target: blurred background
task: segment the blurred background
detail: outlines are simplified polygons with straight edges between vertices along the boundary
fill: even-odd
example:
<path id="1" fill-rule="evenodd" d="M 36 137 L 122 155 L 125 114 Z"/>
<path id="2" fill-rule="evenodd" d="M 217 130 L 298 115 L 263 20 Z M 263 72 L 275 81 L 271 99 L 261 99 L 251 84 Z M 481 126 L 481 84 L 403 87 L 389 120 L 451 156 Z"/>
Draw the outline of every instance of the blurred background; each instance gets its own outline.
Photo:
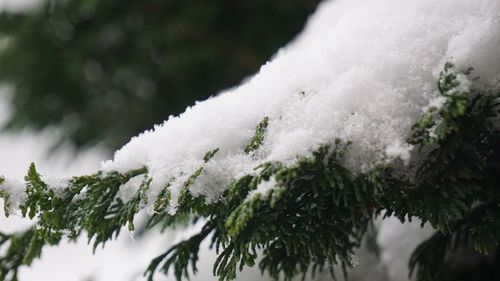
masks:
<path id="1" fill-rule="evenodd" d="M 169 115 L 183 112 L 186 107 L 215 94 L 222 89 L 237 85 L 244 78 L 254 73 L 281 47 L 291 40 L 302 28 L 307 18 L 315 9 L 318 0 L 221 0 L 217 1 L 195 0 L 186 1 L 174 0 L 48 0 L 1 0 L 3 11 L 0 16 L 0 83 L 10 86 L 12 111 L 4 128 L 11 130 L 29 128 L 39 130 L 52 126 L 59 127 L 61 141 L 70 141 L 79 148 L 99 144 L 112 151 L 127 142 L 131 137 L 166 119 Z"/>
<path id="2" fill-rule="evenodd" d="M 90 173 L 98 169 L 101 161 L 110 157 L 112 152 L 127 142 L 130 138 L 175 114 L 183 112 L 186 107 L 237 84 L 254 73 L 282 47 L 300 32 L 309 15 L 315 10 L 319 0 L 221 0 L 217 1 L 195 0 L 186 1 L 172 0 L 0 0 L 0 165 L 0 175 L 23 178 L 31 161 L 35 162 L 42 174 L 73 175 Z M 190 229 L 160 235 L 156 233 L 134 237 L 125 232 L 115 241 L 93 255 L 83 236 L 77 243 L 67 243 L 62 246 L 44 249 L 41 260 L 35 262 L 32 267 L 21 271 L 21 281 L 90 281 L 111 280 L 115 281 L 142 280 L 141 276 L 149 261 L 177 240 L 189 234 Z M 210 280 L 214 254 L 205 249 L 201 253 L 200 272 L 194 280 Z M 15 217 L 5 218 L 0 216 L 0 231 L 10 232 L 26 228 L 30 223 Z M 239 280 L 266 280 L 256 268 L 239 276 Z"/>

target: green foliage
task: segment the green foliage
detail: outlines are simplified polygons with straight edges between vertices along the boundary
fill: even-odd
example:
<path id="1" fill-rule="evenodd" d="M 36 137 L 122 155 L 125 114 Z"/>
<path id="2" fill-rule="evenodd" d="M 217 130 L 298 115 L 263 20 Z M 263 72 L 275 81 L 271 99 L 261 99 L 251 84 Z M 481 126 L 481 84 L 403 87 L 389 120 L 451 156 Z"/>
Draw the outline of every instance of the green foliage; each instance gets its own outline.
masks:
<path id="1" fill-rule="evenodd" d="M 264 119 L 260 122 L 256 128 L 256 130 L 255 134 L 250 142 L 244 150 L 245 154 L 246 152 L 247 154 L 256 150 L 260 147 L 264 139 L 264 135 L 268 125 L 269 119 L 268 117 L 264 117 Z"/>
<path id="2" fill-rule="evenodd" d="M 19 234 L 11 235 L 0 233 L 0 245 L 4 254 L 0 257 L 0 279 L 7 281 L 18 281 L 18 269 L 21 265 L 25 264 L 29 265 L 31 263 L 34 253 L 39 251 L 30 249 L 30 246 L 34 246 L 35 243 L 31 243 L 34 235 L 34 229 L 29 230 Z M 31 254 L 27 255 L 29 251 Z"/>
<path id="3" fill-rule="evenodd" d="M 19 235 L 1 236 L 11 242 L 6 255 L 0 259 L 5 261 L 6 265 L 1 268 L 1 274 L 5 277 L 10 271 L 12 281 L 17 280 L 17 271 L 20 265 L 30 265 L 34 258 L 39 257 L 43 246 L 47 244 L 52 245 L 58 244 L 64 237 L 74 240 L 85 230 L 90 241 L 94 239 L 94 250 L 99 244 L 103 244 L 118 234 L 122 226 L 128 224 L 129 231 L 134 229 L 133 219 L 147 199 L 147 192 L 151 179 L 147 174 L 147 170 L 143 168 L 135 170 L 122 174 L 115 172 L 106 173 L 100 172 L 90 176 L 75 177 L 70 180 L 67 187 L 59 192 L 52 189 L 44 182 L 32 163 L 26 177 L 26 190 L 27 198 L 20 207 L 23 215 L 32 218 L 37 218 L 36 226 Z M 137 191 L 128 202 L 124 203 L 116 195 L 120 187 L 131 179 L 138 176 L 143 176 L 143 180 Z"/>
<path id="4" fill-rule="evenodd" d="M 469 75 L 471 70 L 457 73 L 452 64 L 447 64 L 439 82 L 439 89 L 442 96 L 446 97 L 446 101 L 442 108 L 434 114 L 425 116 L 415 127 L 416 139 L 425 144 L 436 144 L 422 147 L 420 153 L 425 154 L 426 160 L 417 170 L 415 183 L 405 195 L 407 203 L 403 206 L 399 205 L 394 208 L 401 218 L 405 215 L 415 216 L 428 223 L 440 231 L 416 250 L 410 262 L 411 269 L 417 272 L 417 280 L 446 280 L 442 273 L 446 267 L 444 256 L 458 248 L 456 244 L 463 245 L 472 242 L 476 250 L 485 254 L 489 248 L 498 246 L 500 234 L 500 195 L 497 185 L 500 180 L 498 173 L 500 166 L 499 150 L 500 133 L 493 123 L 494 118 L 498 117 L 500 93 L 483 92 L 472 87 L 466 92 L 455 90 L 461 85 L 457 75 Z M 428 134 L 432 129 L 434 134 Z M 400 205 L 402 200 L 398 199 Z"/>
<path id="5" fill-rule="evenodd" d="M 270 191 L 269 196 L 254 196 L 243 201 L 229 216 L 226 225 L 231 242 L 219 258 L 223 257 L 221 263 L 216 265 L 223 280 L 235 278 L 235 266 L 239 260 L 241 269 L 243 265 L 250 266 L 255 262 L 256 255 L 255 248 L 264 248 L 263 258 L 259 265 L 263 271 L 267 271 L 276 279 L 283 275 L 286 281 L 299 273 L 305 274 L 310 265 L 313 271 L 324 266 L 330 266 L 340 263 L 350 265 L 354 248 L 360 243 L 361 236 L 372 216 L 373 210 L 379 206 L 374 197 L 382 187 L 382 168 L 356 175 L 341 165 L 346 146 L 338 140 L 334 147 L 326 145 L 315 152 L 311 158 L 301 160 L 294 166 L 288 167 L 279 163 L 268 163 L 253 182 L 267 181 L 272 175 L 276 182 L 276 188 Z M 221 275 L 224 271 L 230 274 Z"/>
<path id="6" fill-rule="evenodd" d="M 119 215 L 118 224 L 123 225 L 128 224 L 128 230 L 133 232 L 135 228 L 133 220 L 135 216 L 140 210 L 143 203 L 143 205 L 147 204 L 147 192 L 149 188 L 152 179 L 148 177 L 145 177 L 137 191 L 125 205 L 120 199 L 120 205 L 124 205 L 121 208 Z"/>
<path id="7" fill-rule="evenodd" d="M 68 182 L 68 187 L 58 194 L 43 182 L 32 163 L 26 178 L 27 184 L 27 200 L 20 206 L 23 216 L 28 215 L 31 219 L 38 215 L 36 231 L 47 243 L 58 243 L 65 234 L 71 239 L 75 239 L 80 235 L 82 230 L 86 231 L 90 240 L 94 237 L 94 250 L 99 244 L 104 243 L 119 233 L 120 227 L 128 223 L 129 229 L 133 229 L 133 216 L 138 212 L 140 203 L 145 200 L 147 189 L 151 180 L 146 174 L 148 170 L 144 168 L 131 171 L 125 174 L 114 172 L 106 173 L 100 172 L 90 176 L 75 177 Z M 132 198 L 125 205 L 116 195 L 120 187 L 132 178 L 141 175 L 145 175 L 142 183 Z M 75 198 L 82 192 L 82 198 Z"/>
<path id="8" fill-rule="evenodd" d="M 7 83 L 14 86 L 13 104 L 14 112 L 8 128 L 32 127 L 37 129 L 60 124 L 66 136 L 79 146 L 104 142 L 111 148 L 116 148 L 128 141 L 130 137 L 150 128 L 173 114 L 178 114 L 198 100 L 203 100 L 225 88 L 231 87 L 258 70 L 278 49 L 292 39 L 301 29 L 307 17 L 314 9 L 318 0 L 257 0 L 249 1 L 239 0 L 209 1 L 201 0 L 179 1 L 149 0 L 44 0 L 39 11 L 23 14 L 9 14 L 0 11 L 0 39 L 9 38 L 4 48 L 0 49 L 0 83 Z"/>
<path id="9" fill-rule="evenodd" d="M 213 230 L 208 223 L 203 228 L 201 232 L 184 241 L 177 244 L 170 248 L 168 251 L 152 260 L 145 274 L 148 278 L 148 281 L 152 281 L 154 273 L 162 262 L 163 264 L 159 270 L 159 271 L 167 274 L 171 266 L 173 266 L 175 275 L 178 280 L 182 280 L 182 276 L 189 277 L 188 269 L 191 263 L 191 270 L 195 273 L 197 272 L 196 263 L 198 259 L 198 253 L 200 244 Z"/>
<path id="10" fill-rule="evenodd" d="M 181 190 L 178 200 L 178 204 L 179 206 L 177 211 L 181 214 L 200 213 L 206 208 L 205 199 L 203 196 L 193 197 L 189 189 L 189 188 L 197 179 L 202 173 L 204 169 L 204 164 L 208 162 L 219 150 L 219 148 L 214 149 L 214 150 L 207 152 L 203 159 L 204 159 L 204 163 L 191 175 L 188 178 L 184 183 Z"/>
<path id="11" fill-rule="evenodd" d="M 424 223 L 430 223 L 437 231 L 435 235 L 418 247 L 410 261 L 410 268 L 419 281 L 449 280 L 447 258 L 456 248 L 472 242 L 478 252 L 486 254 L 488 250 L 497 248 L 500 235 L 500 194 L 497 185 L 500 180 L 500 132 L 492 122 L 498 115 L 500 93 L 484 92 L 467 83 L 470 70 L 461 72 L 447 63 L 439 81 L 439 90 L 444 100 L 442 106 L 431 109 L 415 124 L 410 142 L 417 147 L 408 166 L 396 163 L 380 165 L 368 171 L 355 173 L 345 167 L 345 154 L 349 152 L 350 143 L 340 140 L 321 146 L 308 157 L 297 160 L 294 164 L 267 162 L 256 166 L 254 172 L 235 179 L 216 202 L 206 202 L 205 197 L 192 194 L 189 188 L 203 172 L 205 165 L 218 153 L 218 148 L 208 152 L 197 170 L 184 181 L 177 202 L 173 202 L 169 188 L 173 179 L 161 190 L 154 203 L 155 214 L 148 223 L 148 227 L 159 225 L 164 228 L 183 221 L 204 219 L 205 223 L 200 232 L 172 247 L 152 261 L 145 274 L 152 281 L 156 272 L 168 273 L 171 269 L 178 280 L 186 279 L 191 271 L 195 274 L 200 242 L 210 237 L 210 244 L 218 254 L 213 271 L 220 280 L 232 280 L 243 267 L 255 265 L 259 253 L 261 258 L 258 266 L 275 279 L 289 280 L 299 274 L 314 273 L 325 268 L 332 270 L 336 264 L 344 268 L 356 264 L 354 251 L 360 244 L 374 217 L 383 213 L 387 216 L 394 215 L 403 220 L 418 218 Z M 110 172 L 72 178 L 64 190 L 54 190 L 45 183 L 32 165 L 27 174 L 27 198 L 21 206 L 24 215 L 38 218 L 36 228 L 31 230 L 30 242 L 13 248 L 14 255 L 4 255 L 2 259 L 12 262 L 1 271 L 15 275 L 19 266 L 27 264 L 40 255 L 43 244 L 57 244 L 64 236 L 74 240 L 85 230 L 96 246 L 110 240 L 126 224 L 133 230 L 133 218 L 145 202 L 151 179 L 144 168 L 124 173 Z M 143 179 L 134 196 L 126 203 L 115 197 L 120 187 L 131 179 L 140 175 Z M 255 134 L 245 149 L 246 154 L 255 151 L 264 140 L 266 127 L 270 121 L 266 116 L 256 128 Z M 177 206 L 177 213 L 173 215 L 167 212 L 167 206 Z M 12 244 L 21 236 L 4 236 Z M 272 188 L 266 189 L 261 186 L 270 184 Z"/>
<path id="12" fill-rule="evenodd" d="M 49 189 L 45 183 L 41 179 L 39 175 L 36 170 L 35 165 L 32 163 L 29 168 L 28 174 L 25 178 L 27 185 L 26 191 L 27 197 L 26 201 L 20 207 L 23 216 L 27 215 L 29 209 L 29 213 L 28 215 L 30 219 L 33 219 L 37 213 L 51 209 L 52 202 L 55 198 L 55 194 L 53 190 Z"/>
<path id="13" fill-rule="evenodd" d="M 10 195 L 7 191 L 3 190 L 0 189 L 0 199 L 1 197 L 4 201 L 4 213 L 6 217 L 9 217 L 10 209 Z M 4 183 L 5 182 L 5 178 L 1 176 L 0 177 L 0 185 Z"/>
<path id="14" fill-rule="evenodd" d="M 199 214 L 210 218 L 201 232 L 190 239 L 176 245 L 164 254 L 155 259 L 148 269 L 148 275 L 151 281 L 154 272 L 159 266 L 161 272 L 167 272 L 172 265 L 178 280 L 187 276 L 186 266 L 196 262 L 199 243 L 213 231 L 212 245 L 220 252 L 213 271 L 222 280 L 230 280 L 235 278 L 236 272 L 246 266 L 253 266 L 257 257 L 257 249 L 264 249 L 264 257 L 259 265 L 261 269 L 269 272 L 273 277 L 277 278 L 283 273 L 287 281 L 298 273 L 304 273 L 311 265 L 314 269 L 339 263 L 349 264 L 352 257 L 352 249 L 360 243 L 361 235 L 369 222 L 373 211 L 378 204 L 373 198 L 373 194 L 379 192 L 381 185 L 381 169 L 377 169 L 367 174 L 354 175 L 340 164 L 347 145 L 337 141 L 334 147 L 327 145 L 323 146 L 309 159 L 304 159 L 292 167 L 288 167 L 278 162 L 261 164 L 257 175 L 243 177 L 235 181 L 224 194 L 220 202 L 201 208 L 191 205 L 193 210 Z M 278 188 L 272 190 L 270 196 L 247 196 L 251 191 L 256 189 L 259 183 L 270 180 L 271 176 L 275 178 Z M 190 206 L 187 201 L 181 205 Z M 192 203 L 196 198 L 188 198 Z M 314 223 L 322 220 L 324 223 Z M 160 263 L 165 258 L 164 265 Z"/>

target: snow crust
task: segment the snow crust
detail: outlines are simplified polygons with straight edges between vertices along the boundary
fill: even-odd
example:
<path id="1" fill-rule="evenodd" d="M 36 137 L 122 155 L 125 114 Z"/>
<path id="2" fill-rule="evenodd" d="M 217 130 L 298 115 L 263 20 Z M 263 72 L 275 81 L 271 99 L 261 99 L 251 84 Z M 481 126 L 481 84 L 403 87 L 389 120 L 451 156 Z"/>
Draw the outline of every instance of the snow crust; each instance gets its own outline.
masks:
<path id="1" fill-rule="evenodd" d="M 289 164 L 309 155 L 322 144 L 331 143 L 337 138 L 353 141 L 345 163 L 354 171 L 368 170 L 377 164 L 399 158 L 406 162 L 410 159 L 411 146 L 406 143 L 412 125 L 429 106 L 436 106 L 442 102 L 437 91 L 438 76 L 446 61 L 452 62 L 460 69 L 474 68 L 474 75 L 480 76 L 480 83 L 491 85 L 500 82 L 500 0 L 340 0 L 324 2 L 310 19 L 303 33 L 293 42 L 283 49 L 254 76 L 241 85 L 188 108 L 179 116 L 171 116 L 162 124 L 134 138 L 114 155 L 114 159 L 103 163 L 103 170 L 126 171 L 146 166 L 153 178 L 150 195 L 153 199 L 173 176 L 175 180 L 171 186 L 174 202 L 187 178 L 201 166 L 205 166 L 203 173 L 190 188 L 191 192 L 204 195 L 210 200 L 216 200 L 221 192 L 236 178 L 249 173 L 259 164 L 268 161 L 280 161 Z M 267 115 L 269 123 L 262 146 L 255 153 L 245 154 L 244 149 L 254 134 L 256 125 Z M 207 163 L 202 162 L 205 153 L 216 148 L 221 150 Z"/>

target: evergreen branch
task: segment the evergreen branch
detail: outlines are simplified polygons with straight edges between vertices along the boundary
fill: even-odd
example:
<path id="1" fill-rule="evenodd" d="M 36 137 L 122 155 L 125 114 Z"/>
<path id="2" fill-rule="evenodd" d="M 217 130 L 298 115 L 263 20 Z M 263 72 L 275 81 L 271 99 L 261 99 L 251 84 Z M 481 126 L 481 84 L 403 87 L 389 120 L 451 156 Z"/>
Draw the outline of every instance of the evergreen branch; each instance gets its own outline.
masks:
<path id="1" fill-rule="evenodd" d="M 264 139 L 264 135 L 268 125 L 269 119 L 268 117 L 264 117 L 262 121 L 257 125 L 255 133 L 251 140 L 249 144 L 245 147 L 244 152 L 248 154 L 252 152 L 257 150 L 262 144 Z"/>
<path id="2" fill-rule="evenodd" d="M 0 233 L 0 248 L 7 248 L 2 250 L 3 254 L 0 258 L 0 280 L 9 281 L 18 281 L 18 270 L 20 266 L 30 264 L 35 256 L 39 256 L 41 249 L 39 241 L 35 236 L 35 230 L 32 228 L 22 233 L 9 235 Z"/>
<path id="3" fill-rule="evenodd" d="M 432 280 L 438 275 L 451 242 L 461 235 L 470 236 L 477 250 L 485 253 L 489 244 L 497 245 L 500 233 L 500 192 L 496 186 L 500 179 L 500 133 L 493 123 L 498 114 L 500 93 L 484 92 L 463 84 L 471 70 L 459 71 L 448 63 L 440 77 L 438 88 L 444 101 L 440 108 L 432 108 L 415 124 L 410 142 L 419 148 L 419 155 L 409 164 L 418 167 L 413 175 L 396 163 L 380 165 L 366 172 L 354 173 L 345 166 L 345 154 L 349 152 L 350 143 L 340 140 L 322 145 L 309 157 L 301 158 L 293 164 L 278 162 L 266 162 L 255 167 L 255 171 L 234 180 L 215 202 L 206 202 L 204 196 L 193 195 L 189 189 L 203 173 L 207 162 L 215 156 L 218 149 L 207 152 L 202 163 L 182 184 L 178 201 L 171 203 L 170 186 L 174 178 L 161 190 L 154 202 L 155 214 L 148 223 L 149 227 L 160 224 L 163 228 L 192 217 L 207 219 L 207 223 L 198 234 L 172 247 L 152 261 L 145 274 L 151 281 L 156 271 L 166 273 L 173 267 L 177 280 L 187 277 L 189 266 L 195 274 L 200 243 L 212 233 L 212 245 L 218 253 L 213 272 L 222 280 L 233 280 L 238 270 L 255 265 L 258 249 L 262 249 L 262 258 L 258 266 L 276 279 L 291 280 L 295 275 L 337 265 L 344 267 L 356 265 L 353 251 L 358 246 L 372 219 L 384 210 L 387 217 L 393 214 L 402 220 L 413 217 L 429 223 L 438 230 L 437 234 L 418 248 L 410 263 L 412 270 L 417 269 L 417 280 Z M 64 236 L 74 240 L 85 230 L 94 242 L 94 247 L 111 239 L 126 225 L 133 231 L 133 218 L 145 202 L 151 180 L 145 167 L 122 174 L 116 171 L 72 178 L 65 189 L 59 193 L 45 183 L 32 164 L 26 178 L 26 199 L 21 206 L 23 215 L 39 219 L 27 247 L 15 248 L 16 255 L 7 255 L 2 258 L 9 262 L 2 271 L 12 275 L 20 265 L 30 263 L 40 252 L 44 244 L 57 244 Z M 121 186 L 138 175 L 144 177 L 134 196 L 126 203 L 116 197 Z M 255 134 L 244 153 L 255 152 L 264 141 L 264 134 L 270 120 L 266 117 L 256 128 Z M 165 210 L 169 206 L 178 207 L 175 215 L 168 214 Z M 14 242 L 17 236 L 2 236 L 4 240 Z M 475 211 L 478 204 L 484 212 Z M 432 251 L 439 251 L 430 259 Z"/>
<path id="4" fill-rule="evenodd" d="M 6 217 L 9 217 L 10 211 L 10 195 L 7 191 L 3 190 L 0 189 L 0 199 L 1 197 L 4 201 L 4 213 Z M 0 177 L 0 185 L 1 185 L 5 182 L 5 178 L 1 176 Z"/>
<path id="5" fill-rule="evenodd" d="M 197 270 L 196 263 L 198 259 L 199 246 L 204 239 L 213 231 L 213 227 L 210 222 L 205 224 L 200 233 L 196 234 L 187 240 L 181 242 L 171 247 L 168 251 L 157 257 L 152 261 L 144 274 L 148 279 L 148 281 L 153 281 L 154 274 L 162 262 L 164 262 L 159 271 L 167 275 L 172 265 L 174 268 L 174 273 L 178 281 L 184 276 L 189 279 L 188 269 L 190 263 L 193 274 L 196 274 Z"/>
<path id="6" fill-rule="evenodd" d="M 150 178 L 146 176 L 136 194 L 125 205 L 116 196 L 118 189 L 132 178 L 142 175 L 146 175 L 147 169 L 143 168 L 131 171 L 124 174 L 113 172 L 105 174 L 102 172 L 89 176 L 75 177 L 69 181 L 68 185 L 59 195 L 44 182 L 32 163 L 26 177 L 26 190 L 27 198 L 20 207 L 23 215 L 32 218 L 38 217 L 36 226 L 24 234 L 8 236 L 11 243 L 11 248 L 19 252 L 20 261 L 14 263 L 9 270 L 13 272 L 21 265 L 29 265 L 34 258 L 39 257 L 42 247 L 47 244 L 51 245 L 58 244 L 65 235 L 70 239 L 76 239 L 84 229 L 87 233 L 90 241 L 94 237 L 94 250 L 99 244 L 104 243 L 119 233 L 121 227 L 128 223 L 129 229 L 133 229 L 133 218 L 140 208 L 140 204 L 146 199 L 146 192 L 150 182 Z M 22 249 L 16 243 L 20 236 L 27 241 Z M 8 254 L 4 259 L 13 259 Z M 81 192 L 82 198 L 76 198 Z"/>

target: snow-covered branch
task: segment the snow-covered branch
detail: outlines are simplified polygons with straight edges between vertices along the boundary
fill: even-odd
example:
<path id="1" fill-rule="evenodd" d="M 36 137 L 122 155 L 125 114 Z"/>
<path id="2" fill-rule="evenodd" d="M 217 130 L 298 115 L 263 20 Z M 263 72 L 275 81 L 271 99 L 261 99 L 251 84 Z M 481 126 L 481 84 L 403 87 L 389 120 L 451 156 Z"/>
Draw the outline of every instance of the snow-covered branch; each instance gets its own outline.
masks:
<path id="1" fill-rule="evenodd" d="M 40 253 L 44 244 L 56 244 L 63 238 L 75 239 L 85 230 L 96 246 L 109 240 L 126 224 L 133 231 L 133 217 L 143 208 L 153 217 L 149 226 L 173 224 L 180 217 L 207 218 L 200 233 L 170 249 L 153 261 L 147 272 L 150 279 L 157 270 L 167 272 L 172 266 L 178 279 L 186 275 L 189 264 L 195 267 L 200 242 L 210 236 L 219 254 L 213 272 L 223 280 L 235 279 L 237 268 L 254 265 L 258 249 L 264 249 L 260 267 L 275 277 L 291 278 L 297 274 L 337 264 L 354 265 L 353 254 L 372 218 L 384 211 L 403 220 L 413 216 L 431 224 L 447 239 L 464 232 L 471 233 L 478 250 L 485 251 L 487 244 L 498 238 L 500 227 L 499 194 L 495 190 L 499 132 L 496 122 L 500 84 L 500 3 L 493 0 L 472 1 L 388 0 L 344 0 L 324 3 L 301 35 L 244 84 L 200 103 L 131 140 L 96 174 L 60 180 L 47 180 L 31 166 L 26 179 L 26 189 L 19 189 L 13 180 L 1 178 L 0 187 L 9 210 L 18 204 L 24 215 L 38 220 L 36 226 L 29 230 L 29 245 L 12 242 L 22 236 L 5 236 L 11 253 L 17 253 L 15 266 L 11 266 L 12 257 L 0 258 L 0 274 L 13 276 L 21 264 L 28 264 Z M 440 263 L 430 265 L 422 250 L 413 260 L 420 281 L 435 273 Z M 488 224 L 476 216 L 478 203 L 484 211 L 480 213 Z"/>

